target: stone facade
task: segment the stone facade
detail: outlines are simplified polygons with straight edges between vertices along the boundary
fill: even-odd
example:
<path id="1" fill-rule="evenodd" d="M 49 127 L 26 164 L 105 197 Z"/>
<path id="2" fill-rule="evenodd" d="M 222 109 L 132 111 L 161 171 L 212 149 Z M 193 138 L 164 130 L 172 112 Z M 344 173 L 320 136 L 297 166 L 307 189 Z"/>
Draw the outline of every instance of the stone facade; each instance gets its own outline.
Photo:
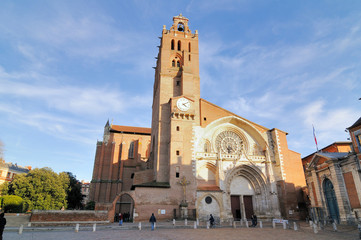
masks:
<path id="1" fill-rule="evenodd" d="M 326 220 L 331 218 L 339 223 L 355 223 L 361 216 L 361 190 L 360 143 L 359 141 L 361 133 L 361 117 L 355 124 L 348 128 L 352 142 L 336 142 L 302 159 L 306 178 L 307 185 L 309 189 L 310 207 L 310 217 L 316 220 Z"/>
<path id="2" fill-rule="evenodd" d="M 188 25 L 188 19 L 180 15 L 173 18 L 173 24 L 168 31 L 164 25 L 155 70 L 155 75 L 152 114 L 152 128 L 147 130 L 150 134 L 145 135 L 145 128 L 126 132 L 124 126 L 106 125 L 103 142 L 98 143 L 94 167 L 90 198 L 96 202 L 96 209 L 108 209 L 114 215 L 120 212 L 129 211 L 132 219 L 139 221 L 148 219 L 153 212 L 158 219 L 191 218 L 208 219 L 210 214 L 223 221 L 249 218 L 253 214 L 265 219 L 277 217 L 300 219 L 300 209 L 303 205 L 302 188 L 306 185 L 303 173 L 300 154 L 288 149 L 286 132 L 275 128 L 271 129 L 261 126 L 200 98 L 199 54 L 198 47 L 198 31 L 192 32 Z M 131 150 L 123 147 L 137 141 L 148 147 L 137 150 L 138 156 L 137 160 L 124 156 Z"/>
<path id="3" fill-rule="evenodd" d="M 7 182 L 11 182 L 17 174 L 24 174 L 28 173 L 31 169 L 31 168 L 32 167 L 28 166 L 23 167 L 16 164 L 11 163 L 7 163 L 3 160 L 1 158 L 0 165 L 0 184 L 1 184 L 7 181 Z"/>

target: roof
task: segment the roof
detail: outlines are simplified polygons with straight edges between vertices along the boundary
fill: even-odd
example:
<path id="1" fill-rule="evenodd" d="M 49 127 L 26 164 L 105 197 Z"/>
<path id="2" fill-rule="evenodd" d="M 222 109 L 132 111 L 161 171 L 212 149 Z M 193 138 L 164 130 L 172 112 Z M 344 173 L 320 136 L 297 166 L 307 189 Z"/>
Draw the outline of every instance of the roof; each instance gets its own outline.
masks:
<path id="1" fill-rule="evenodd" d="M 336 141 L 338 142 L 333 142 L 333 143 L 326 146 L 319 150 L 322 151 L 324 149 L 325 149 L 333 145 L 338 145 L 347 144 L 351 145 L 353 143 L 350 141 Z M 302 160 L 311 156 L 312 155 L 316 154 L 318 152 L 314 152 L 302 158 Z"/>
<path id="2" fill-rule="evenodd" d="M 16 163 L 14 164 L 10 162 L 9 163 L 3 162 L 1 164 L 0 162 L 0 166 L 2 166 L 9 169 L 9 170 L 16 171 L 20 172 L 27 173 L 30 171 L 31 167 L 28 166 L 24 167 L 16 164 Z"/>
<path id="3" fill-rule="evenodd" d="M 361 125 L 361 116 L 353 125 L 347 128 L 348 129 L 356 127 Z"/>
<path id="4" fill-rule="evenodd" d="M 321 153 L 317 153 L 317 155 L 325 157 L 329 159 L 337 159 L 345 157 L 349 154 L 345 152 L 319 152 Z"/>
<path id="5" fill-rule="evenodd" d="M 325 158 L 329 160 L 333 159 L 334 160 L 342 159 L 343 158 L 347 157 L 349 153 L 341 152 L 319 152 L 315 154 L 309 164 L 309 166 L 314 166 L 318 164 L 320 158 Z"/>
<path id="6" fill-rule="evenodd" d="M 202 98 L 200 98 L 200 101 L 202 101 L 213 106 L 223 110 L 224 111 L 245 121 L 249 123 L 257 126 L 261 128 L 265 129 L 265 131 L 269 131 L 270 129 L 258 124 L 253 122 L 238 115 L 232 112 L 217 105 L 206 100 Z"/>
<path id="7" fill-rule="evenodd" d="M 136 127 L 128 126 L 112 125 L 111 127 L 111 131 L 116 132 L 126 133 L 139 134 L 143 134 L 150 135 L 151 133 L 151 128 Z"/>

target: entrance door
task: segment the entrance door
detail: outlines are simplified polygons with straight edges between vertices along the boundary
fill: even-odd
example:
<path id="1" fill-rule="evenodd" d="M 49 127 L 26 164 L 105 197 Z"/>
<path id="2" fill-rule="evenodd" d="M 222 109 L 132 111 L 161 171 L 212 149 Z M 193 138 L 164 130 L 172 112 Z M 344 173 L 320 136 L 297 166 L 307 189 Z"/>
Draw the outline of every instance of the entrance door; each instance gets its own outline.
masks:
<path id="1" fill-rule="evenodd" d="M 254 213 L 253 209 L 252 196 L 244 196 L 243 198 L 245 210 L 246 217 L 247 219 L 251 219 L 251 217 Z"/>
<path id="2" fill-rule="evenodd" d="M 232 214 L 234 218 L 234 220 L 236 220 L 237 221 L 241 219 L 240 202 L 240 196 L 236 196 L 232 195 L 231 198 L 231 206 Z"/>
<path id="3" fill-rule="evenodd" d="M 325 179 L 323 184 L 324 186 L 324 193 L 327 205 L 328 211 L 329 214 L 332 219 L 338 223 L 339 223 L 339 210 L 335 193 L 334 188 L 332 183 L 329 179 Z"/>

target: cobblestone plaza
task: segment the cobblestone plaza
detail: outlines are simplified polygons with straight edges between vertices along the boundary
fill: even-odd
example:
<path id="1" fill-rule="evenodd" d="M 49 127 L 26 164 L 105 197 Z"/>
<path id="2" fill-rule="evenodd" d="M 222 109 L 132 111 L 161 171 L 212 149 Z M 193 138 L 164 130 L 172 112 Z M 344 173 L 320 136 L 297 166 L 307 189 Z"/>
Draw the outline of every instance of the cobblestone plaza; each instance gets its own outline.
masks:
<path id="1" fill-rule="evenodd" d="M 173 229 L 170 223 L 159 223 L 158 227 L 155 231 L 151 231 L 149 223 L 143 224 L 142 230 L 136 230 L 137 225 L 133 224 L 126 224 L 120 227 L 115 224 L 108 226 L 99 226 L 96 232 L 93 232 L 91 227 L 80 227 L 80 231 L 76 233 L 72 227 L 58 229 L 54 228 L 34 228 L 30 229 L 24 228 L 24 232 L 20 235 L 15 228 L 5 230 L 4 235 L 4 240 L 16 240 L 25 239 L 30 240 L 34 239 L 39 240 L 56 240 L 60 239 L 75 240 L 80 240 L 84 239 L 89 240 L 107 240 L 130 239 L 165 239 L 170 240 L 177 239 L 181 240 L 188 239 L 262 239 L 276 240 L 283 239 L 301 240 L 308 239 L 323 240 L 350 239 L 348 240 L 358 239 L 358 231 L 356 226 L 339 226 L 338 232 L 333 232 L 331 227 L 329 226 L 321 230 L 316 234 L 313 231 L 306 223 L 301 223 L 298 231 L 291 229 L 284 230 L 280 224 L 275 230 L 270 225 L 264 224 L 264 228 L 248 228 L 239 226 L 235 229 L 228 226 L 217 227 L 213 229 L 207 229 L 201 226 L 203 228 L 194 229 L 190 226 L 186 227 L 182 226 L 178 228 Z"/>

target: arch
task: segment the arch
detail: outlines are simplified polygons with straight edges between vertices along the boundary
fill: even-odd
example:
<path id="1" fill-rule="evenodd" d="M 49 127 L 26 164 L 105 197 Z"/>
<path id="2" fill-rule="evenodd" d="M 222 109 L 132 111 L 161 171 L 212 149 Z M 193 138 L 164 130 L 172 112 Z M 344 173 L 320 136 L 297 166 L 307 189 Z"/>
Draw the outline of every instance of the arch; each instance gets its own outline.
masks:
<path id="1" fill-rule="evenodd" d="M 267 189 L 266 178 L 262 172 L 256 167 L 247 165 L 240 165 L 232 170 L 228 173 L 225 179 L 226 185 L 226 190 L 230 195 L 230 189 L 233 178 L 237 176 L 241 176 L 247 179 L 253 188 L 255 192 L 256 195 L 260 195 L 265 194 L 267 193 Z"/>
<path id="2" fill-rule="evenodd" d="M 180 61 L 178 59 L 177 63 L 177 67 L 180 67 Z"/>
<path id="3" fill-rule="evenodd" d="M 334 187 L 330 179 L 326 178 L 325 179 L 323 182 L 323 186 L 324 194 L 328 212 L 328 214 L 332 219 L 338 223 L 340 222 L 340 218 L 339 209 L 336 196 L 334 189 Z"/>
<path id="4" fill-rule="evenodd" d="M 177 30 L 181 32 L 184 32 L 185 29 L 184 24 L 183 22 L 179 22 L 178 25 Z"/>
<path id="5" fill-rule="evenodd" d="M 228 172 L 225 178 L 225 193 L 229 196 L 228 200 L 231 207 L 233 198 L 242 197 L 244 204 L 240 206 L 240 215 L 244 218 L 249 218 L 254 213 L 263 215 L 264 214 L 269 214 L 272 209 L 272 203 L 270 200 L 270 190 L 267 184 L 267 179 L 260 169 L 254 166 L 248 165 L 241 165 L 233 169 Z M 249 184 L 253 190 L 251 193 L 246 191 L 236 192 L 235 191 L 235 195 L 232 195 L 231 188 L 232 181 L 240 176 L 247 180 Z M 237 208 L 232 208 L 232 213 L 235 218 L 237 218 Z M 246 199 L 247 201 L 248 204 L 246 204 Z"/>
<path id="6" fill-rule="evenodd" d="M 121 194 L 117 197 L 115 211 L 116 216 L 120 214 L 119 213 L 125 214 L 125 218 L 129 212 L 129 219 L 127 218 L 123 220 L 126 221 L 133 219 L 134 202 L 135 203 L 133 198 L 130 194 L 126 193 L 122 193 L 124 194 Z"/>
<path id="7" fill-rule="evenodd" d="M 209 140 L 205 140 L 204 145 L 204 152 L 207 153 L 211 152 L 211 144 Z"/>
<path id="8" fill-rule="evenodd" d="M 175 44 L 175 42 L 173 38 L 171 41 L 171 50 L 174 50 Z"/>
<path id="9" fill-rule="evenodd" d="M 172 60 L 172 67 L 175 67 L 175 60 Z"/>
<path id="10" fill-rule="evenodd" d="M 220 217 L 218 218 L 223 219 L 224 207 L 222 203 L 222 200 L 220 195 L 219 197 L 212 193 L 204 193 L 199 197 L 197 199 L 197 205 L 196 203 L 197 209 L 197 218 L 199 218 L 201 220 L 207 220 L 209 219 L 208 215 L 210 214 L 214 215 L 215 218 Z M 204 202 L 207 196 L 210 196 L 217 204 L 219 208 L 219 216 L 215 215 L 214 214 L 214 209 L 213 209 L 207 213 L 207 208 L 205 211 L 201 211 L 203 210 L 203 205 L 205 205 L 201 202 Z"/>
<path id="11" fill-rule="evenodd" d="M 182 41 L 178 40 L 177 49 L 179 51 L 181 51 L 181 42 Z"/>
<path id="12" fill-rule="evenodd" d="M 133 140 L 130 144 L 128 153 L 128 157 L 129 159 L 133 159 L 134 157 L 134 146 L 135 144 Z"/>
<path id="13" fill-rule="evenodd" d="M 227 123 L 233 124 L 235 127 L 240 128 L 247 132 L 250 136 L 252 136 L 262 149 L 262 150 L 266 150 L 268 149 L 268 145 L 266 141 L 260 132 L 253 126 L 248 122 L 243 119 L 240 118 L 235 116 L 227 116 L 229 117 L 224 117 L 216 120 L 211 123 L 205 128 L 205 132 L 209 132 L 221 125 Z"/>
<path id="14" fill-rule="evenodd" d="M 189 41 L 188 46 L 188 51 L 191 52 L 191 43 Z"/>

